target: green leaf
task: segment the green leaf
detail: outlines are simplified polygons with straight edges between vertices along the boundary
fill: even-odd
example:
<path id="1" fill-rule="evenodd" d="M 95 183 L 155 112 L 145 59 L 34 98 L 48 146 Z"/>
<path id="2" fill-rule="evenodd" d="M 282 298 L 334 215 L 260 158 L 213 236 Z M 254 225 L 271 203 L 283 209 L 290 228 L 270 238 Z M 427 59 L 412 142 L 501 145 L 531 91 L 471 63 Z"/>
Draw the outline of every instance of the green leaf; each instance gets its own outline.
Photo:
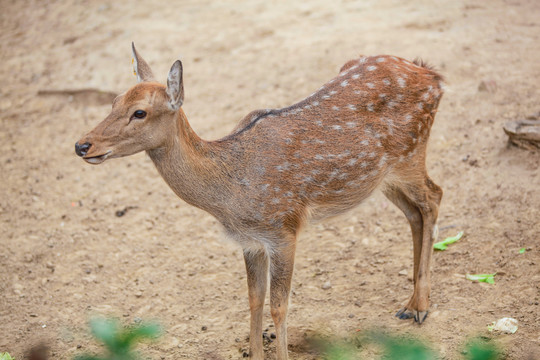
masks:
<path id="1" fill-rule="evenodd" d="M 526 248 L 522 248 L 519 250 L 519 254 L 522 254 L 526 252 Z"/>
<path id="2" fill-rule="evenodd" d="M 103 343 L 110 350 L 114 349 L 117 345 L 117 339 L 119 331 L 119 325 L 116 320 L 100 318 L 92 318 L 90 322 L 91 331 L 95 338 Z"/>
<path id="3" fill-rule="evenodd" d="M 0 353 L 0 360 L 14 360 L 8 352 L 3 352 L 5 353 Z"/>
<path id="4" fill-rule="evenodd" d="M 464 232 L 462 231 L 457 234 L 457 235 L 453 237 L 449 237 L 444 240 L 440 242 L 435 243 L 433 246 L 435 250 L 443 251 L 446 250 L 448 245 L 453 243 L 459 240 L 463 236 Z"/>
<path id="5" fill-rule="evenodd" d="M 418 339 L 394 336 L 381 333 L 373 333 L 371 339 L 373 342 L 381 345 L 383 353 L 382 359 L 418 360 L 434 360 L 438 358 L 435 352 L 424 343 Z"/>
<path id="6" fill-rule="evenodd" d="M 495 360 L 502 359 L 502 355 L 496 345 L 480 338 L 478 338 L 468 342 L 465 348 L 465 354 L 466 352 L 465 360 Z"/>
<path id="7" fill-rule="evenodd" d="M 466 274 L 466 279 L 473 281 L 484 282 L 491 284 L 494 284 L 494 276 L 497 274 L 495 273 L 491 274 Z"/>
<path id="8" fill-rule="evenodd" d="M 148 324 L 143 324 L 130 328 L 126 329 L 122 334 L 121 338 L 129 347 L 140 339 L 153 339 L 157 337 L 161 334 L 161 329 L 159 325 L 155 323 L 146 323 Z"/>

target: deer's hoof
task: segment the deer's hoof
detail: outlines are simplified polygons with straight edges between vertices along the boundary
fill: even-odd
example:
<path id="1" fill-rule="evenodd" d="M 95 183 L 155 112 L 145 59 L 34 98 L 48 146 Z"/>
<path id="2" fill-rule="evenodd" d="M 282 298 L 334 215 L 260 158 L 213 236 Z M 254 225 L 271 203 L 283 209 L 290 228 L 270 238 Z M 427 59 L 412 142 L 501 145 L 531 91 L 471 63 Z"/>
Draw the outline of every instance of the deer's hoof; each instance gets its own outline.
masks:
<path id="1" fill-rule="evenodd" d="M 412 318 L 415 317 L 414 312 L 406 308 L 403 308 L 396 313 L 395 316 L 402 320 L 407 320 Z"/>
<path id="2" fill-rule="evenodd" d="M 424 322 L 428 315 L 428 311 L 417 311 L 415 315 L 414 316 L 415 322 L 419 323 L 417 324 L 421 324 Z"/>

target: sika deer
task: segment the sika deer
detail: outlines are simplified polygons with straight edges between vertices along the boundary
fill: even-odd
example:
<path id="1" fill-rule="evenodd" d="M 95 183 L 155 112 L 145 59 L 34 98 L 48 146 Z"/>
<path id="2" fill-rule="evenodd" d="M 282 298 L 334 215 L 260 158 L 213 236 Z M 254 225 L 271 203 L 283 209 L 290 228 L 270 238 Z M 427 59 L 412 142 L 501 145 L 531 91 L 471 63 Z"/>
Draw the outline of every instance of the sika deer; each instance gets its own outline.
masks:
<path id="1" fill-rule="evenodd" d="M 286 320 L 297 234 L 308 219 L 320 219 L 341 213 L 356 206 L 378 187 L 405 214 L 411 226 L 414 249 L 414 291 L 410 300 L 396 315 L 402 319 L 414 318 L 420 324 L 427 317 L 430 288 L 430 262 L 442 190 L 426 175 L 425 154 L 430 130 L 442 92 L 442 77 L 421 62 L 411 62 L 391 56 L 362 57 L 345 64 L 339 74 L 306 99 L 287 108 L 255 111 L 247 115 L 230 134 L 217 141 L 204 141 L 195 134 L 181 108 L 184 97 L 181 62 L 177 60 L 170 70 L 166 87 L 156 82 L 150 68 L 133 47 L 134 67 L 139 83 L 115 99 L 109 116 L 75 145 L 76 153 L 89 163 L 98 164 L 108 159 L 146 151 L 161 175 L 176 194 L 187 202 L 210 213 L 222 223 L 227 233 L 242 246 L 246 265 L 251 315 L 250 348 L 251 358 L 263 359 L 262 329 L 263 309 L 269 271 L 271 314 L 276 326 L 278 360 L 287 358 Z"/>

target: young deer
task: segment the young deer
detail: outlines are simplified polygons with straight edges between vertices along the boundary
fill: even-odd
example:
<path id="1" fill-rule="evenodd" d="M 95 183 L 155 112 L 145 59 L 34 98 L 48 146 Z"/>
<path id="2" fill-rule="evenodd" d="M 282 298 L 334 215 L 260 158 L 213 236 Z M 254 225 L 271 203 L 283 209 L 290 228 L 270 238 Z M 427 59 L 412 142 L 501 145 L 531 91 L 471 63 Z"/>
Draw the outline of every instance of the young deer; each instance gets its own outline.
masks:
<path id="1" fill-rule="evenodd" d="M 396 315 L 401 319 L 413 319 L 421 324 L 427 316 L 430 288 L 430 262 L 442 189 L 427 176 L 425 160 L 428 138 L 442 93 L 442 77 L 421 62 L 411 62 L 391 56 L 362 57 L 344 64 L 339 74 L 306 99 L 287 108 L 254 111 L 247 115 L 230 134 L 216 141 L 204 141 L 195 134 L 181 108 L 184 99 L 182 64 L 177 59 L 169 73 L 166 87 L 156 82 L 150 68 L 133 47 L 134 67 L 139 83 L 116 98 L 109 116 L 75 145 L 76 153 L 89 163 L 98 164 L 108 159 L 146 151 L 161 175 L 176 194 L 185 201 L 210 213 L 222 223 L 227 233 L 242 246 L 246 267 L 251 315 L 250 352 L 252 358 L 263 359 L 262 327 L 263 308 L 269 272 L 271 315 L 276 326 L 277 359 L 287 359 L 287 342 L 286 321 L 297 234 L 308 219 L 320 219 L 339 214 L 356 206 L 378 187 L 405 214 L 411 226 L 414 249 L 414 291 L 409 301 Z"/>

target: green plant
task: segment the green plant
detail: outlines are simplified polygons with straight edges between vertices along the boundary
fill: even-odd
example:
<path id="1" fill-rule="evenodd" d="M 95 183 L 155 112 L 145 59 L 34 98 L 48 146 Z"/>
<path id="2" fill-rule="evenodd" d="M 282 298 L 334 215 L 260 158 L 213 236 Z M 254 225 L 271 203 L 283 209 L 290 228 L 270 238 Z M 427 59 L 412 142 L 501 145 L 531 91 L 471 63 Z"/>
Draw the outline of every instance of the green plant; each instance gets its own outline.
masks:
<path id="1" fill-rule="evenodd" d="M 374 359 L 395 360 L 433 360 L 442 358 L 426 343 L 416 338 L 396 336 L 397 335 L 390 335 L 380 331 L 376 331 L 361 334 L 349 339 L 342 339 L 313 337 L 310 342 L 315 349 L 320 353 L 322 359 L 327 360 L 358 360 L 368 358 L 363 356 L 365 349 L 374 345 L 378 347 L 380 356 Z M 474 338 L 466 344 L 461 354 L 464 354 L 463 360 L 501 360 L 501 354 L 496 345 L 481 338 Z"/>
<path id="2" fill-rule="evenodd" d="M 14 360 L 8 352 L 3 352 L 5 353 L 0 353 L 0 360 Z"/>
<path id="3" fill-rule="evenodd" d="M 139 341 L 145 339 L 155 339 L 160 335 L 161 331 L 160 326 L 154 323 L 140 324 L 123 328 L 118 321 L 111 319 L 95 318 L 90 321 L 91 331 L 94 337 L 106 347 L 108 353 L 103 356 L 95 356 L 86 354 L 75 357 L 75 360 L 131 360 L 140 358 L 134 348 Z"/>
<path id="4" fill-rule="evenodd" d="M 480 338 L 476 338 L 468 342 L 465 347 L 465 360 L 497 360 L 501 358 L 501 354 L 499 350 L 496 345 Z"/>

